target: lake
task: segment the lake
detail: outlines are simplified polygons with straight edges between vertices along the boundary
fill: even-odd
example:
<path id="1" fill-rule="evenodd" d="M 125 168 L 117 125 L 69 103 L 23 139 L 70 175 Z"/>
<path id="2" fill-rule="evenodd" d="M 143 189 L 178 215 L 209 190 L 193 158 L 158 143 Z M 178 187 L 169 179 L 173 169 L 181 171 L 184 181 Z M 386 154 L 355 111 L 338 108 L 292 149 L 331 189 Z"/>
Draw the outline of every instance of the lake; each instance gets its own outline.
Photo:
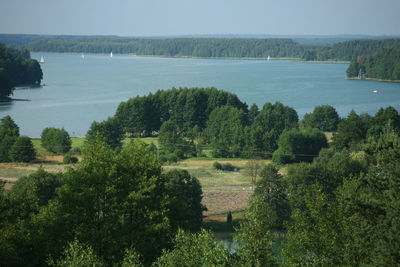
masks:
<path id="1" fill-rule="evenodd" d="M 345 74 L 348 64 L 307 63 L 273 60 L 269 61 L 261 60 L 207 59 L 145 57 L 114 54 L 113 58 L 104 54 L 88 54 L 82 59 L 80 54 L 44 53 L 31 53 L 32 58 L 39 59 L 42 55 L 46 61 L 42 66 L 44 75 L 41 88 L 17 88 L 12 98 L 30 101 L 15 101 L 8 103 L 0 103 L 0 118 L 10 114 L 20 128 L 20 134 L 38 138 L 45 127 L 63 127 L 73 136 L 84 136 L 93 121 L 100 121 L 113 116 L 119 103 L 137 95 L 143 95 L 162 89 L 169 89 L 173 87 L 208 87 L 212 86 L 237 94 L 240 99 L 250 105 L 255 102 L 261 109 L 264 103 L 279 101 L 286 105 L 294 107 L 301 118 L 305 113 L 310 112 L 318 105 L 327 104 L 334 106 L 341 116 L 346 116 L 352 108 L 358 113 L 366 112 L 372 115 L 381 107 L 393 106 L 400 111 L 400 84 L 368 81 L 345 80 Z M 379 90 L 374 94 L 372 90 Z"/>

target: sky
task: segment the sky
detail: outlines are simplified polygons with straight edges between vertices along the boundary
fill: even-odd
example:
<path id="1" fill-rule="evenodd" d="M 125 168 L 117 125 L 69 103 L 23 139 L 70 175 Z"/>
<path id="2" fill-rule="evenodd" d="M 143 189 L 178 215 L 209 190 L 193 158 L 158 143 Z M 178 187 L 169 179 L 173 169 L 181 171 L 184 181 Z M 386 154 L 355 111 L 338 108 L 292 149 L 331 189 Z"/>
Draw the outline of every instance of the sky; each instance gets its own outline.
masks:
<path id="1" fill-rule="evenodd" d="M 385 35 L 400 35 L 400 0 L 220 0 L 106 0 L 0 0 L 0 33 L 49 34 L 78 35 L 156 36 L 197 35 L 240 34 L 301 35 L 327 35 L 350 34 Z"/>

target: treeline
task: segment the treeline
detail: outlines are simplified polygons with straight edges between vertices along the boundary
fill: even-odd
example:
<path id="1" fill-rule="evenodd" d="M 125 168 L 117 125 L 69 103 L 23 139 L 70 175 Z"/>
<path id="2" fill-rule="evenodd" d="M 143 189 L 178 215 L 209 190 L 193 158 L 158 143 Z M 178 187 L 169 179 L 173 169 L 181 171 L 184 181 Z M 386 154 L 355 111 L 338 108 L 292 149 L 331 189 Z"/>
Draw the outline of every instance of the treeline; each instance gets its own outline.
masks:
<path id="1" fill-rule="evenodd" d="M 28 50 L 24 48 L 20 49 L 13 48 L 9 48 L 4 45 L 0 43 L 0 98 L 8 97 L 12 92 L 14 87 L 20 85 L 30 85 L 34 84 L 37 85 L 41 82 L 43 75 L 41 68 L 37 60 L 30 59 L 30 54 Z"/>
<path id="2" fill-rule="evenodd" d="M 305 51 L 302 55 L 302 59 L 311 61 L 315 60 L 319 61 L 334 60 L 349 61 L 357 59 L 357 57 L 362 56 L 371 56 L 376 53 L 384 49 L 391 48 L 395 46 L 400 46 L 400 39 L 385 39 L 383 40 L 354 40 L 350 41 L 342 42 L 335 44 L 331 47 L 321 46 L 315 47 L 311 47 Z"/>
<path id="3" fill-rule="evenodd" d="M 348 118 L 340 118 L 333 106 L 325 105 L 316 107 L 313 112 L 305 115 L 303 120 L 299 121 L 297 113 L 294 109 L 278 102 L 274 104 L 266 103 L 261 110 L 254 104 L 248 109 L 246 104 L 240 101 L 236 95 L 213 88 L 175 88 L 165 91 L 161 91 L 145 96 L 138 96 L 120 104 L 114 116 L 102 122 L 93 122 L 87 134 L 87 139 L 93 139 L 100 133 L 109 145 L 116 146 L 121 146 L 121 140 L 127 136 L 159 136 L 160 159 L 164 161 L 175 161 L 182 158 L 197 156 L 205 156 L 205 150 L 211 150 L 212 156 L 216 157 L 243 158 L 270 158 L 277 163 L 310 162 L 316 157 L 321 149 L 329 146 L 324 131 L 334 132 L 332 145 L 340 149 L 348 147 L 354 142 L 367 137 L 379 137 L 385 124 L 390 120 L 395 123 L 393 127 L 397 129 L 400 118 L 396 110 L 391 107 L 379 110 L 374 117 L 367 114 L 358 115 L 351 111 Z"/>
<path id="4" fill-rule="evenodd" d="M 39 40 L 26 45 L 32 51 L 92 53 L 118 53 L 144 55 L 153 55 L 173 57 L 180 57 L 184 56 L 191 57 L 224 57 L 253 58 L 282 57 L 299 57 L 303 51 L 303 47 L 291 39 L 255 39 L 235 38 L 231 39 L 225 38 L 184 38 L 162 39 L 142 39 L 120 38 L 108 38 L 92 39 L 69 40 L 65 39 Z"/>
<path id="5" fill-rule="evenodd" d="M 400 80 L 400 45 L 384 49 L 378 52 L 371 56 L 359 57 L 351 62 L 347 71 L 347 76 L 351 78 L 354 77 L 366 78 L 370 78 L 384 80 Z"/>
<path id="6" fill-rule="evenodd" d="M 360 56 L 365 56 L 372 55 L 378 51 L 387 48 L 400 45 L 400 39 L 366 40 L 356 40 L 341 42 L 335 44 L 331 46 L 314 44 L 300 44 L 291 39 L 273 38 L 266 39 L 250 38 L 180 38 L 160 39 L 118 38 L 89 38 L 79 39 L 55 38 L 35 41 L 26 45 L 32 51 L 91 53 L 118 53 L 144 55 L 152 55 L 174 57 L 222 57 L 255 58 L 279 57 L 300 58 L 304 60 L 315 61 L 337 60 L 346 61 L 350 61 Z"/>

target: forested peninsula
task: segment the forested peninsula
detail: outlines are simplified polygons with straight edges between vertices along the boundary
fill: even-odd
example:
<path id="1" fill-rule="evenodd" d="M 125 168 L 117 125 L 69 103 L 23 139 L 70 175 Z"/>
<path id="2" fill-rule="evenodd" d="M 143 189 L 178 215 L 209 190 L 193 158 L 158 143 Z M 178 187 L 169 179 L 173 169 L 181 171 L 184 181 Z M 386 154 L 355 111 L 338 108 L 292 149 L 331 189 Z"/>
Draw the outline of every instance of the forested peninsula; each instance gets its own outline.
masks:
<path id="1" fill-rule="evenodd" d="M 347 70 L 347 76 L 350 78 L 370 79 L 386 81 L 395 81 L 400 82 L 400 47 L 399 45 L 388 48 L 386 48 L 378 52 L 371 56 L 360 56 L 356 59 L 352 60 L 348 69 Z"/>
<path id="2" fill-rule="evenodd" d="M 30 58 L 30 52 L 25 48 L 15 48 L 7 47 L 3 44 L 0 43 L 0 98 L 5 98 L 12 94 L 13 90 L 15 86 L 28 85 L 39 85 L 42 79 L 43 75 L 41 68 L 37 60 Z"/>

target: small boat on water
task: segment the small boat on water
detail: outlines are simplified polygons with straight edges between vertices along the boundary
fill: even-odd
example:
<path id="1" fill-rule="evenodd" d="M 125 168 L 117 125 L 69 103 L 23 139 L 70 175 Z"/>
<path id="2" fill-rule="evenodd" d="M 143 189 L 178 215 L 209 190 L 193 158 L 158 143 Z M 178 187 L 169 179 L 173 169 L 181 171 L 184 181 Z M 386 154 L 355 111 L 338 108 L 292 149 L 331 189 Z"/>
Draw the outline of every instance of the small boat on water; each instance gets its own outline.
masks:
<path id="1" fill-rule="evenodd" d="M 372 92 L 376 94 L 377 92 L 378 94 L 378 90 L 373 90 Z"/>
<path id="2" fill-rule="evenodd" d="M 113 53 L 111 51 L 110 53 L 110 57 L 112 58 L 113 57 Z"/>
<path id="3" fill-rule="evenodd" d="M 45 62 L 44 58 L 42 55 L 40 60 L 39 63 L 44 64 Z"/>
<path id="4" fill-rule="evenodd" d="M 270 56 L 268 56 L 267 58 L 268 62 L 270 60 Z"/>
<path id="5" fill-rule="evenodd" d="M 81 57 L 83 60 L 85 57 L 85 56 L 82 52 Z"/>

